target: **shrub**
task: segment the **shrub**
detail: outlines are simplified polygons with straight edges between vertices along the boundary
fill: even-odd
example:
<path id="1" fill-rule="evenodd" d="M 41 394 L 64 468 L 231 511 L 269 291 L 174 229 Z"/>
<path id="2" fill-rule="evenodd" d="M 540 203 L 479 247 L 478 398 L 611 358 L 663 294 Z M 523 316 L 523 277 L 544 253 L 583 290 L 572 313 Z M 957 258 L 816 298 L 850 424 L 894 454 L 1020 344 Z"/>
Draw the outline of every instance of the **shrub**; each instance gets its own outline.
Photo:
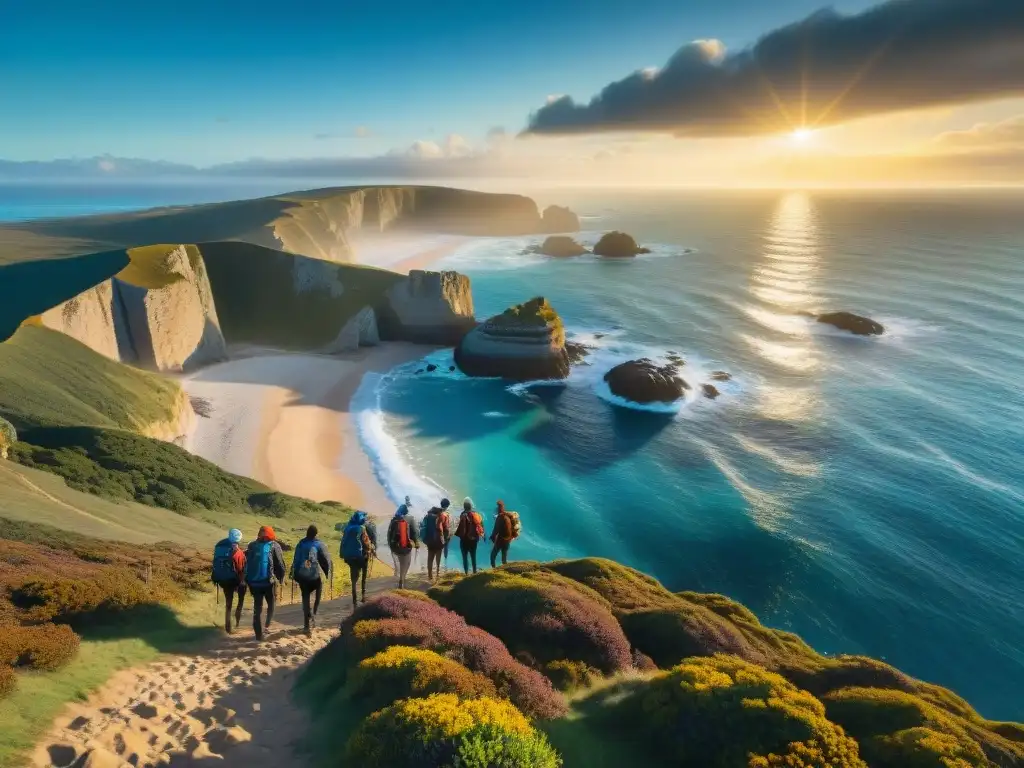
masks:
<path id="1" fill-rule="evenodd" d="M 683 768 L 767 768 L 777 766 L 789 768 L 866 768 L 859 756 L 857 743 L 826 718 L 824 705 L 811 695 L 796 688 L 781 676 L 734 657 L 692 658 L 668 672 L 657 675 L 617 705 L 621 722 L 649 739 L 654 746 Z"/>
<path id="2" fill-rule="evenodd" d="M 472 672 L 462 665 L 430 650 L 399 645 L 395 645 L 369 658 L 363 660 L 349 677 L 348 683 L 350 695 L 355 699 L 368 702 L 371 712 L 402 698 L 427 696 L 436 693 L 452 693 L 462 698 L 497 697 L 495 686 L 489 679 L 477 673 Z"/>
<path id="3" fill-rule="evenodd" d="M 55 670 L 67 663 L 75 656 L 79 647 L 79 638 L 70 627 L 61 625 L 41 624 L 42 625 L 9 626 L 0 631 L 0 667 L 24 667 L 41 670 Z"/>
<path id="4" fill-rule="evenodd" d="M 564 714 L 566 707 L 564 700 L 544 676 L 516 661 L 499 639 L 476 627 L 469 627 L 463 618 L 431 601 L 390 592 L 365 604 L 343 621 L 341 636 L 317 655 L 304 677 L 311 678 L 328 669 L 343 668 L 395 644 L 427 648 L 489 678 L 495 685 L 499 695 L 508 698 L 529 717 L 551 718 Z"/>
<path id="5" fill-rule="evenodd" d="M 595 594 L 590 596 L 566 578 L 534 566 L 536 570 L 526 573 L 508 569 L 490 571 L 464 578 L 438 594 L 439 602 L 465 617 L 468 622 L 498 636 L 514 654 L 526 654 L 538 664 L 562 660 L 578 661 L 610 674 L 631 667 L 630 644 L 605 601 Z"/>
<path id="6" fill-rule="evenodd" d="M 601 676 L 599 671 L 581 662 L 564 660 L 559 660 L 548 663 L 543 670 L 546 676 L 550 679 L 557 689 L 567 692 L 571 692 L 591 686 Z"/>
<path id="7" fill-rule="evenodd" d="M 17 433 L 13 425 L 4 418 L 0 417 L 0 459 L 7 459 L 9 448 L 15 444 L 18 440 Z"/>
<path id="8" fill-rule="evenodd" d="M 17 681 L 14 671 L 9 667 L 0 665 L 0 699 L 1 699 L 12 693 L 17 688 Z"/>
<path id="9" fill-rule="evenodd" d="M 125 568 L 108 568 L 101 570 L 93 579 L 78 579 L 57 577 L 26 582 L 12 592 L 12 603 L 26 611 L 26 618 L 32 621 L 70 620 L 78 616 L 99 611 L 120 611 L 156 601 L 151 596 L 144 583 L 132 572 Z"/>
<path id="10" fill-rule="evenodd" d="M 622 614 L 619 619 L 624 632 L 636 649 L 648 656 L 661 668 L 668 668 L 690 657 L 727 653 L 761 665 L 768 663 L 766 656 L 748 641 L 740 629 L 702 606 L 681 603 L 677 606 L 636 611 Z"/>
<path id="11" fill-rule="evenodd" d="M 436 694 L 428 697 L 402 700 L 368 717 L 353 735 L 347 746 L 347 762 L 367 768 L 456 768 L 555 768 L 562 763 L 543 735 L 533 729 L 526 718 L 511 703 L 487 698 L 463 700 L 452 694 Z"/>

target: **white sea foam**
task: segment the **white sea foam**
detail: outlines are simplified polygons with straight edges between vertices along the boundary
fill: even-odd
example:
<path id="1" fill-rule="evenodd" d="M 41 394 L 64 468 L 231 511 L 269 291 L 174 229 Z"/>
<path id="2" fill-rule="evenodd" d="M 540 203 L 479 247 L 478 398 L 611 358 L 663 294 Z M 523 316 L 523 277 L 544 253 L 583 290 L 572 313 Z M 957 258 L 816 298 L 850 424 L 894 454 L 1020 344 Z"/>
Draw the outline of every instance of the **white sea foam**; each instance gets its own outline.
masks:
<path id="1" fill-rule="evenodd" d="M 493 419 L 509 418 L 509 414 L 499 411 L 488 411 L 481 414 L 486 418 L 495 418 Z"/>

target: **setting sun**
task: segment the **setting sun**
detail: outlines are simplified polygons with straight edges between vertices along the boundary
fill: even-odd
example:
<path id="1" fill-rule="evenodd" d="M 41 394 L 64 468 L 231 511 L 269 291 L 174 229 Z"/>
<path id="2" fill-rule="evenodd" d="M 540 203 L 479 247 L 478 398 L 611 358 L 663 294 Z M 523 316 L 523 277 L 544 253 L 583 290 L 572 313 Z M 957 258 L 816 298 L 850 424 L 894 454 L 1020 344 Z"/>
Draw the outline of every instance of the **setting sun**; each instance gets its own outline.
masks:
<path id="1" fill-rule="evenodd" d="M 812 138 L 814 133 L 812 129 L 806 128 L 801 128 L 793 131 L 790 135 L 791 140 L 795 143 L 800 144 L 805 144 Z"/>

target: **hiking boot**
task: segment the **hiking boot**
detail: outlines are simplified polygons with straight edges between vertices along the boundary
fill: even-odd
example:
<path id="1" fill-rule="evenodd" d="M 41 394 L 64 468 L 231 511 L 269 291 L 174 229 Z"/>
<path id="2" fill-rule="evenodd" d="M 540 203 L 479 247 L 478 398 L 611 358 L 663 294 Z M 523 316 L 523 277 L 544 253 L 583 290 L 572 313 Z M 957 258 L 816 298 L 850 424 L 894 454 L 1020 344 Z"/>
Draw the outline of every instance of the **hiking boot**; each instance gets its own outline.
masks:
<path id="1" fill-rule="evenodd" d="M 367 598 L 365 592 L 363 592 L 361 598 L 361 603 L 364 604 L 367 602 Z"/>
<path id="2" fill-rule="evenodd" d="M 235 612 L 235 625 L 237 626 L 241 624 L 242 609 L 239 605 Z"/>

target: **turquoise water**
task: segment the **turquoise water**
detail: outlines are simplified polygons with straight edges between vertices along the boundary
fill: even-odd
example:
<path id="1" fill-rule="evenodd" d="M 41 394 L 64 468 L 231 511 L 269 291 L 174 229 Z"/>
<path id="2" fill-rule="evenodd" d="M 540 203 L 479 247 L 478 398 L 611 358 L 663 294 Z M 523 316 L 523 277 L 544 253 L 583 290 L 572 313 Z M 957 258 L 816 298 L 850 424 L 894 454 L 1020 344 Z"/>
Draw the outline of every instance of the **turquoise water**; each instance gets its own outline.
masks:
<path id="1" fill-rule="evenodd" d="M 516 559 L 606 555 L 650 572 L 672 588 L 722 592 L 751 606 L 766 623 L 796 631 L 821 651 L 871 654 L 924 679 L 951 686 L 990 717 L 1024 718 L 1024 472 L 1018 459 L 1024 443 L 1024 293 L 1024 198 L 1014 194 L 625 193 L 560 198 L 586 214 L 584 241 L 611 227 L 627 229 L 656 252 L 635 261 L 552 260 L 520 253 L 536 238 L 478 241 L 446 262 L 470 275 L 479 317 L 540 293 L 552 300 L 573 335 L 598 345 L 589 367 L 576 368 L 566 385 L 514 386 L 447 373 L 450 352 L 432 356 L 440 371 L 418 374 L 419 362 L 365 383 L 358 396 L 363 435 L 393 496 L 411 494 L 425 503 L 443 490 L 457 500 L 467 493 L 488 513 L 499 496 L 522 515 L 525 537 L 512 548 Z M 720 368 L 734 375 L 715 402 L 694 398 L 669 414 L 619 408 L 601 386 L 601 375 L 618 361 L 673 351 L 687 358 L 683 376 L 696 384 Z M 886 337 L 864 340 L 816 326 L 798 312 L 844 308 L 878 318 L 891 330 Z"/>

